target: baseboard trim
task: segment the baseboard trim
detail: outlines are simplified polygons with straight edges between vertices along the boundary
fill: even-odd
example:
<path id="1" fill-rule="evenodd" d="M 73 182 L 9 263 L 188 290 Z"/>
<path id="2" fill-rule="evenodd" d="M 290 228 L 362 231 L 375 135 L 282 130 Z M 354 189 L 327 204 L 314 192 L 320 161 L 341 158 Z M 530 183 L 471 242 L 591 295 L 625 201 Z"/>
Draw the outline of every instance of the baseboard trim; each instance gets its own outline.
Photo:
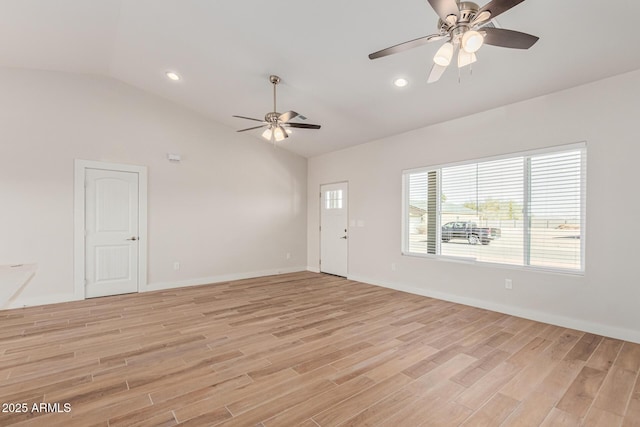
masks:
<path id="1" fill-rule="evenodd" d="M 471 298 L 420 288 L 414 286 L 394 283 L 351 274 L 348 279 L 364 283 L 437 299 L 485 309 L 527 319 L 596 334 L 640 344 L 640 331 L 621 328 L 553 314 L 544 312 L 499 304 L 488 301 Z"/>
<path id="2" fill-rule="evenodd" d="M 165 282 L 150 284 L 141 287 L 140 292 L 146 292 L 192 286 L 204 285 L 208 284 L 266 276 L 307 271 L 306 267 L 297 266 L 299 267 L 291 267 L 241 273 L 237 273 L 178 281 L 172 282 Z M 5 309 L 12 309 L 53 304 L 83 300 L 74 294 L 65 294 L 27 298 L 18 298 L 9 304 Z"/>
<path id="3" fill-rule="evenodd" d="M 273 269 L 241 273 L 237 273 L 184 280 L 180 281 L 155 283 L 147 285 L 145 289 L 141 289 L 141 292 L 146 292 L 178 288 L 184 287 L 204 285 L 223 282 L 261 277 L 266 276 L 299 272 L 306 271 L 306 267 L 288 267 L 286 268 Z"/>
<path id="4" fill-rule="evenodd" d="M 45 305 L 76 301 L 80 300 L 75 296 L 72 292 L 71 294 L 65 294 L 55 295 L 44 297 L 21 298 L 19 297 L 8 305 L 7 309 L 23 308 L 28 307 Z"/>
<path id="5" fill-rule="evenodd" d="M 544 312 L 499 304 L 484 300 L 464 297 L 403 284 L 384 281 L 356 275 L 350 275 L 348 279 L 368 284 L 466 305 L 480 308 L 568 328 L 574 329 L 640 344 L 640 331 L 616 327 L 553 314 Z M 141 292 L 145 292 L 239 280 L 273 275 L 307 271 L 319 273 L 319 268 L 305 267 L 293 267 L 222 275 L 171 282 L 156 283 L 147 285 Z M 72 293 L 43 297 L 19 298 L 12 302 L 6 309 L 12 309 L 75 301 L 80 300 Z"/>
<path id="6" fill-rule="evenodd" d="M 306 270 L 312 272 L 316 273 L 320 273 L 320 269 L 316 267 L 307 266 Z"/>

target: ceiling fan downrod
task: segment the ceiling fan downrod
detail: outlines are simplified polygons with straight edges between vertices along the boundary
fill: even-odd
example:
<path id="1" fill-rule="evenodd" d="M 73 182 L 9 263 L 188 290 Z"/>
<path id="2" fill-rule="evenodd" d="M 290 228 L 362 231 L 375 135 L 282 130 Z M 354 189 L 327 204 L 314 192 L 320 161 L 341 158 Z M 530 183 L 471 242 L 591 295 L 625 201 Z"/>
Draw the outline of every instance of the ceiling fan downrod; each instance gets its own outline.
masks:
<path id="1" fill-rule="evenodd" d="M 279 77 L 275 75 L 271 75 L 269 79 L 270 79 L 270 81 L 273 85 L 273 112 L 277 114 L 276 103 L 276 87 L 280 82 L 281 81 L 280 77 Z"/>

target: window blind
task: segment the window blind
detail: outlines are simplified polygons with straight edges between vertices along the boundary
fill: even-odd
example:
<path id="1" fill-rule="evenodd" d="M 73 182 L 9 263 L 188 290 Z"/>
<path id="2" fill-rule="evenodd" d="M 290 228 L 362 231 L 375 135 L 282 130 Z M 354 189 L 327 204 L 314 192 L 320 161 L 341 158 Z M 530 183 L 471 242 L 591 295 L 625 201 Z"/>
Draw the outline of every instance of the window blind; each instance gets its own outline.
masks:
<path id="1" fill-rule="evenodd" d="M 530 220 L 530 265 L 576 269 L 580 269 L 582 264 L 581 238 L 582 214 L 582 150 L 565 152 L 531 157 L 529 216 Z"/>
<path id="2" fill-rule="evenodd" d="M 512 155 L 493 160 L 485 160 L 411 171 L 404 174 L 407 191 L 404 198 L 406 217 L 404 223 L 405 241 L 403 252 L 410 254 L 427 254 L 473 259 L 479 262 L 574 270 L 583 270 L 585 161 L 586 149 L 582 145 L 577 148 L 551 150 L 541 153 Z"/>
<path id="3" fill-rule="evenodd" d="M 452 222 L 465 223 L 469 236 L 457 235 L 442 246 L 441 253 L 448 256 L 461 256 L 481 261 L 520 265 L 523 258 L 523 187 L 524 159 L 520 157 L 442 168 L 442 196 L 441 221 L 444 226 Z M 475 244 L 474 235 L 480 241 Z"/>

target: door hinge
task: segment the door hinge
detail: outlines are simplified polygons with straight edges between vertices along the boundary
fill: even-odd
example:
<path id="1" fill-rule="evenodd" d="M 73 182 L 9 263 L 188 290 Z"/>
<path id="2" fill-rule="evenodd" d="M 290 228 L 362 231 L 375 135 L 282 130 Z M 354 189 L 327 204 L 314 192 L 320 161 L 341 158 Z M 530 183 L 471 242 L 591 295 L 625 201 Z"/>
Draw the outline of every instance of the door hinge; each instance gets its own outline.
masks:
<path id="1" fill-rule="evenodd" d="M 321 259 L 319 259 L 319 265 L 321 265 Z"/>
<path id="2" fill-rule="evenodd" d="M 319 226 L 319 231 L 321 231 L 321 226 Z"/>
<path id="3" fill-rule="evenodd" d="M 320 198 L 322 198 L 322 192 L 320 192 L 319 195 Z"/>

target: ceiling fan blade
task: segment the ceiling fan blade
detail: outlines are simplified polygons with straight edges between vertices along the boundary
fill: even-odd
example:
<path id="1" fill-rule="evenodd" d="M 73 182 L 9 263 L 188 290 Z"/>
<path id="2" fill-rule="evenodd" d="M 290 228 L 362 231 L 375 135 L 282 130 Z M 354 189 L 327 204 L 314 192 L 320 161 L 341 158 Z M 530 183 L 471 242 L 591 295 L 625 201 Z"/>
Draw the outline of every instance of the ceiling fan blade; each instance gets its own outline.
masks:
<path id="1" fill-rule="evenodd" d="M 427 81 L 429 83 L 433 83 L 439 80 L 443 74 L 447 67 L 439 65 L 434 63 Z"/>
<path id="2" fill-rule="evenodd" d="M 268 126 L 267 124 L 259 126 L 244 129 L 236 131 L 239 132 L 243 132 L 256 129 L 261 128 Z"/>
<path id="3" fill-rule="evenodd" d="M 373 53 L 368 56 L 371 60 L 401 52 L 420 46 L 433 41 L 439 40 L 448 36 L 449 35 L 434 34 L 426 36 L 420 38 L 398 44 L 393 46 Z"/>
<path id="4" fill-rule="evenodd" d="M 264 122 L 264 120 L 261 120 L 253 118 L 242 116 L 234 115 L 231 117 L 246 119 L 260 122 Z"/>
<path id="5" fill-rule="evenodd" d="M 280 121 L 283 123 L 285 123 L 294 118 L 300 115 L 297 112 L 293 111 L 287 111 L 279 116 L 278 119 Z"/>
<path id="6" fill-rule="evenodd" d="M 476 16 L 480 15 L 482 12 L 486 11 L 490 12 L 490 19 L 492 19 L 506 11 L 514 7 L 525 0 L 492 0 L 484 6 L 479 10 Z"/>
<path id="7" fill-rule="evenodd" d="M 287 123 L 283 125 L 286 127 L 296 128 L 309 129 L 319 129 L 322 127 L 319 125 L 303 123 Z"/>
<path id="8" fill-rule="evenodd" d="M 431 6 L 435 11 L 438 15 L 442 21 L 447 22 L 447 17 L 451 15 L 456 16 L 456 23 L 460 13 L 456 0 L 428 0 Z"/>
<path id="9" fill-rule="evenodd" d="M 524 33 L 507 29 L 491 28 L 482 28 L 481 32 L 485 32 L 484 43 L 487 44 L 502 47 L 520 49 L 528 49 L 536 43 L 539 39 L 539 37 Z"/>

